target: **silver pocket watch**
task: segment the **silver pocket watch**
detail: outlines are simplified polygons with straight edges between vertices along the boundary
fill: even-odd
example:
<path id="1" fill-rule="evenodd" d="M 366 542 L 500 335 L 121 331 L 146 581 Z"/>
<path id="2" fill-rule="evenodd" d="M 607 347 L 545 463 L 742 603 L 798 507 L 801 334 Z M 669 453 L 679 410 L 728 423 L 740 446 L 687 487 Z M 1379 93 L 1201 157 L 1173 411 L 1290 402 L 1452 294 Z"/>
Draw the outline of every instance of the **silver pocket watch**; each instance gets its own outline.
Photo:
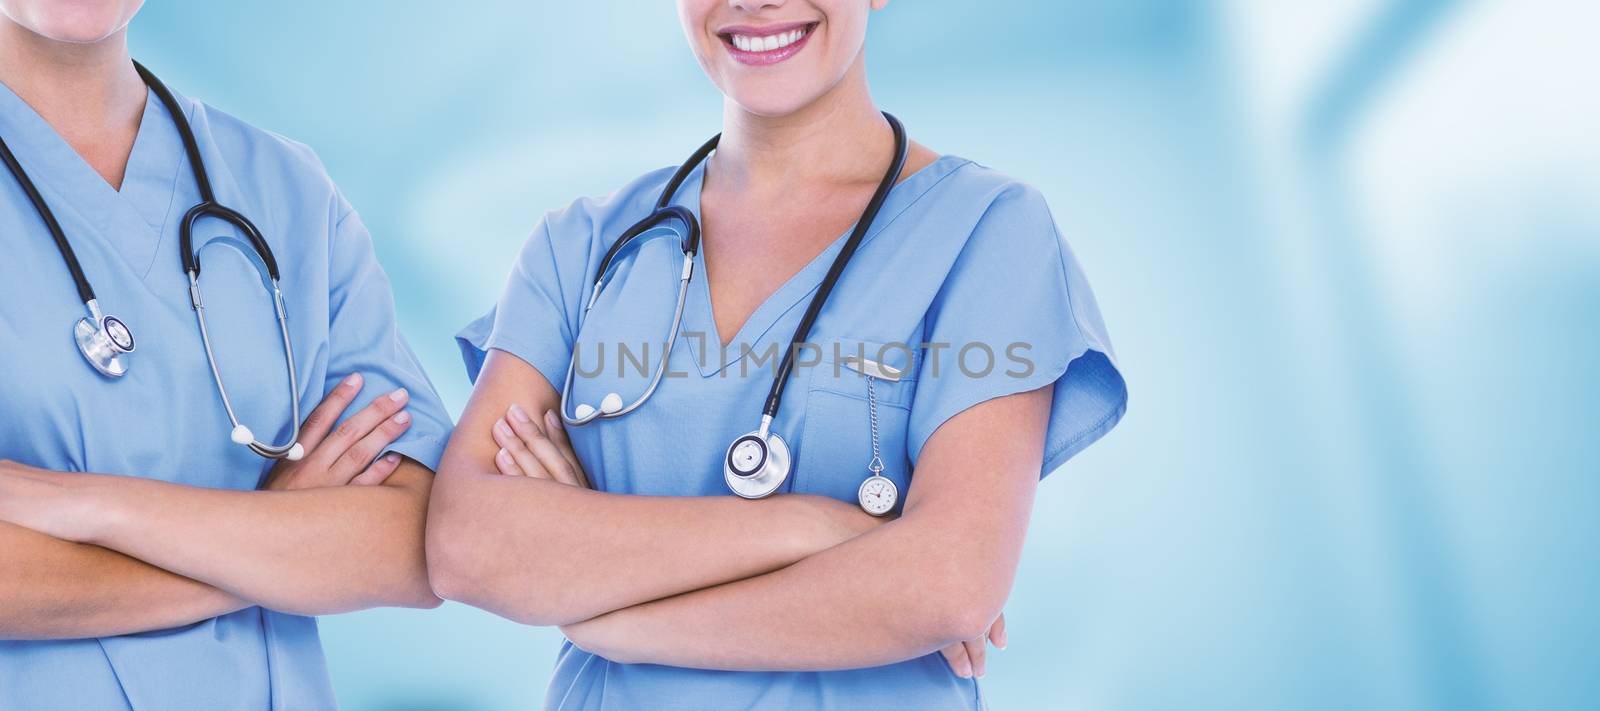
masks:
<path id="1" fill-rule="evenodd" d="M 902 374 L 899 369 L 863 358 L 850 357 L 845 360 L 846 365 L 864 376 L 867 380 L 869 421 L 872 447 L 872 456 L 867 466 L 869 475 L 858 488 L 858 503 L 865 512 L 876 517 L 886 516 L 894 510 L 898 500 L 898 488 L 892 480 L 881 475 L 885 468 L 880 449 L 875 382 L 880 379 L 897 382 Z"/>

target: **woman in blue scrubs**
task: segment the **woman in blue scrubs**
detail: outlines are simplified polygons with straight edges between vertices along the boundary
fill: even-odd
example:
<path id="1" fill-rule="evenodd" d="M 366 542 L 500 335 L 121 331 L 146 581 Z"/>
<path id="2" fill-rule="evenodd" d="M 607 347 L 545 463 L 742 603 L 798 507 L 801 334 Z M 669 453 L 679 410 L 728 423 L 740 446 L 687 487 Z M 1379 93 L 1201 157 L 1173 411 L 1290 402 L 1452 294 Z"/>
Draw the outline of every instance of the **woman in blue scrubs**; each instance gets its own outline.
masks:
<path id="1" fill-rule="evenodd" d="M 178 117 L 143 80 L 129 57 L 124 34 L 138 0 L 0 0 L 0 134 L 19 170 L 0 172 L 0 405 L 0 601 L 0 709 L 206 709 L 210 710 L 323 709 L 336 707 L 312 616 L 384 605 L 436 606 L 423 566 L 422 528 L 431 475 L 449 432 L 447 414 L 396 328 L 391 294 L 365 228 L 309 150 L 183 96 L 174 96 Z M 277 260 L 299 385 L 303 458 L 277 464 L 230 440 L 234 430 L 210 372 L 179 250 L 179 222 L 200 196 L 178 123 L 188 121 L 217 200 L 255 221 Z M 264 442 L 284 443 L 294 424 L 282 340 L 269 293 L 242 233 L 226 222 L 206 218 L 193 229 L 204 269 L 199 278 L 219 372 L 237 416 Z M 53 215 L 102 308 L 120 318 L 137 338 L 121 378 L 104 375 L 82 356 L 71 334 L 86 308 L 44 218 Z M 37 209 L 24 184 L 31 183 L 47 209 Z"/>
<path id="2" fill-rule="evenodd" d="M 897 139 L 868 92 L 863 55 L 868 16 L 888 0 L 678 0 L 679 16 L 700 64 L 725 97 L 722 137 L 708 160 L 693 163 L 668 202 L 692 213 L 703 228 L 678 337 L 659 385 L 638 410 L 625 410 L 648 386 L 673 316 L 682 269 L 682 223 L 664 221 L 621 257 L 591 310 L 596 273 L 617 238 L 652 211 L 675 169 L 653 170 L 605 198 L 585 199 L 547 215 L 519 255 L 498 305 L 458 335 L 476 389 L 445 454 L 429 513 L 428 554 L 435 592 L 528 624 L 561 626 L 567 636 L 544 704 L 551 709 L 977 709 L 986 633 L 1003 644 L 996 622 L 1013 581 L 1037 482 L 1111 429 L 1125 411 L 1126 391 L 1088 284 L 1038 191 L 972 161 L 912 145 L 876 214 L 867 207 L 897 153 Z M 758 426 L 776 366 L 859 222 L 866 227 L 805 338 L 769 430 L 786 439 L 794 468 L 772 496 L 750 500 L 731 495 L 726 472 L 742 455 L 728 444 Z M 559 388 L 570 387 L 565 417 L 615 416 L 563 427 Z"/>

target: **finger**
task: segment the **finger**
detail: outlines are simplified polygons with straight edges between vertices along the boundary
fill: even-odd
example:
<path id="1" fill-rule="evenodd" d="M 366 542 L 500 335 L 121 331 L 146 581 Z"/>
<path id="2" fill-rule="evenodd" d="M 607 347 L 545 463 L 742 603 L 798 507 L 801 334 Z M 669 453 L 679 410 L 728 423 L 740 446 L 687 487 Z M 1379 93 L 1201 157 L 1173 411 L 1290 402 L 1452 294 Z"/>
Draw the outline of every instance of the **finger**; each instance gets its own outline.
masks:
<path id="1" fill-rule="evenodd" d="M 397 470 L 402 458 L 398 453 L 391 452 L 375 461 L 363 472 L 352 480 L 350 484 L 369 486 L 382 484 Z"/>
<path id="2" fill-rule="evenodd" d="M 577 486 L 578 480 L 568 459 L 564 457 L 557 446 L 548 437 L 540 426 L 536 424 L 520 406 L 513 404 L 509 411 L 509 423 L 518 436 L 538 459 L 540 463 L 553 478 L 560 483 Z"/>
<path id="3" fill-rule="evenodd" d="M 353 446 L 349 447 L 339 459 L 333 471 L 337 480 L 348 483 L 370 466 L 374 459 L 403 434 L 409 427 L 412 421 L 412 414 L 403 410 L 385 420 Z"/>
<path id="4" fill-rule="evenodd" d="M 972 666 L 964 643 L 957 643 L 948 646 L 941 650 L 953 672 L 960 678 L 970 678 L 972 674 Z"/>
<path id="5" fill-rule="evenodd" d="M 538 459 L 528 448 L 525 442 L 519 438 L 503 418 L 497 421 L 492 429 L 495 442 L 510 453 L 515 463 L 525 476 L 543 479 L 553 479 L 552 475 L 541 465 Z"/>
<path id="6" fill-rule="evenodd" d="M 350 449 L 385 422 L 403 409 L 409 396 L 405 389 L 401 388 L 373 400 L 339 425 L 313 450 L 307 459 L 315 466 L 331 470 Z M 363 471 L 370 461 L 370 455 L 367 460 L 360 462 L 346 480 L 353 477 L 355 472 Z"/>
<path id="7" fill-rule="evenodd" d="M 494 462 L 497 470 L 501 475 L 508 476 L 528 476 L 516 464 L 514 459 L 508 450 L 503 448 L 498 450 L 494 458 Z"/>
<path id="8" fill-rule="evenodd" d="M 565 430 L 564 425 L 559 416 L 553 409 L 545 412 L 545 432 L 571 466 L 575 473 L 580 485 L 585 488 L 592 488 Z"/>
<path id="9" fill-rule="evenodd" d="M 302 424 L 299 441 L 308 452 L 313 451 L 332 428 L 339 418 L 361 390 L 363 379 L 360 373 L 352 373 L 331 390 L 308 416 Z"/>
<path id="10" fill-rule="evenodd" d="M 962 643 L 966 649 L 971 665 L 973 677 L 982 679 L 986 673 L 986 652 L 987 644 L 985 636 Z"/>
<path id="11" fill-rule="evenodd" d="M 989 639 L 991 644 L 998 649 L 1004 651 L 1007 645 L 1005 614 L 1001 614 L 992 626 L 989 633 Z"/>

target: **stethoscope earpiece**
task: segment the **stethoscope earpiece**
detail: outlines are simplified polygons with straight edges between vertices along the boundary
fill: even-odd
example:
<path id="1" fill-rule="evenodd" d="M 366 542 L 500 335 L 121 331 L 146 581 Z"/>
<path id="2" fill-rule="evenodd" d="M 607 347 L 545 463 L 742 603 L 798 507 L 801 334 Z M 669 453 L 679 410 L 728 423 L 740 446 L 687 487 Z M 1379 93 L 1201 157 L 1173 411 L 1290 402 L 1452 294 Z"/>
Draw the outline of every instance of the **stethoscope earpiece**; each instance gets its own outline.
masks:
<path id="1" fill-rule="evenodd" d="M 749 500 L 770 496 L 784 484 L 791 470 L 791 452 L 782 437 L 770 431 L 795 364 L 794 357 L 807 336 L 842 272 L 865 237 L 905 165 L 909 146 L 902 124 L 890 114 L 884 113 L 894 137 L 895 154 L 876 190 L 807 307 L 774 376 L 762 414 L 760 428 L 739 437 L 730 444 L 724 459 L 725 482 L 734 493 Z M 698 219 L 688 208 L 671 204 L 674 195 L 697 166 L 704 162 L 720 143 L 720 133 L 701 146 L 668 180 L 650 214 L 623 232 L 600 260 L 592 290 L 583 313 L 588 316 L 606 285 L 610 266 L 628 244 L 654 227 L 670 221 L 682 222 L 685 232 L 681 245 L 684 258 L 674 314 L 665 341 L 663 355 L 646 389 L 636 400 L 625 406 L 620 393 L 608 393 L 598 407 L 578 403 L 569 415 L 568 402 L 575 385 L 576 353 L 571 357 L 560 397 L 561 416 L 566 425 L 581 426 L 602 418 L 617 418 L 638 409 L 653 393 L 662 379 L 680 329 L 686 298 L 701 237 Z"/>
<path id="2" fill-rule="evenodd" d="M 179 224 L 179 242 L 183 268 L 189 280 L 189 292 L 210 370 L 220 398 L 232 425 L 230 439 L 264 457 L 297 460 L 304 456 L 304 449 L 298 442 L 300 424 L 298 385 L 284 299 L 278 285 L 278 268 L 273 252 L 254 224 L 246 216 L 217 203 L 192 127 L 174 95 L 146 68 L 134 61 L 134 69 L 169 112 L 178 129 L 200 199 Z M 191 239 L 192 227 L 200 218 L 216 218 L 235 226 L 247 237 L 255 251 L 265 283 L 274 296 L 274 307 L 283 345 L 291 406 L 291 432 L 288 444 L 274 445 L 257 442 L 251 430 L 240 423 L 224 387 L 209 336 L 198 280 L 199 264 Z M 101 313 L 94 290 L 58 220 L 19 161 L 4 140 L 0 138 L 0 158 L 29 199 L 55 243 L 89 315 L 74 324 L 74 338 L 85 360 L 97 371 L 114 379 L 125 375 L 129 368 L 124 356 L 133 353 L 135 343 L 131 330 L 122 320 Z"/>
<path id="3" fill-rule="evenodd" d="M 580 425 L 585 424 L 598 416 L 614 416 L 623 410 L 624 404 L 619 393 L 613 392 L 608 394 L 602 399 L 598 410 L 593 406 L 581 403 L 575 407 L 573 417 L 568 419 L 569 424 Z"/>

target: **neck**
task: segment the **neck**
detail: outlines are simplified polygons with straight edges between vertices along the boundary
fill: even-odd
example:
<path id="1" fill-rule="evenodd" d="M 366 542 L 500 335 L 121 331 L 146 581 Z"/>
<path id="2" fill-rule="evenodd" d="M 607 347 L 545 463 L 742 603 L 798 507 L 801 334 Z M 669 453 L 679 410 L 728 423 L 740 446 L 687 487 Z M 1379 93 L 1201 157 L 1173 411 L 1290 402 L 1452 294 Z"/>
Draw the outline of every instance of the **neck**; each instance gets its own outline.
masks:
<path id="1" fill-rule="evenodd" d="M 130 123 L 136 127 L 146 98 L 144 83 L 134 69 L 127 48 L 125 29 L 94 43 L 70 43 L 43 37 L 0 14 L 0 80 L 63 135 L 93 135 L 125 130 Z"/>
<path id="2" fill-rule="evenodd" d="M 842 81 L 819 99 L 791 114 L 777 117 L 756 116 L 731 101 L 725 102 L 723 135 L 713 159 L 716 171 L 731 183 L 748 187 L 789 185 L 800 181 L 808 184 L 878 182 L 893 149 L 893 139 L 887 123 L 870 98 L 863 63 L 859 58 Z"/>

